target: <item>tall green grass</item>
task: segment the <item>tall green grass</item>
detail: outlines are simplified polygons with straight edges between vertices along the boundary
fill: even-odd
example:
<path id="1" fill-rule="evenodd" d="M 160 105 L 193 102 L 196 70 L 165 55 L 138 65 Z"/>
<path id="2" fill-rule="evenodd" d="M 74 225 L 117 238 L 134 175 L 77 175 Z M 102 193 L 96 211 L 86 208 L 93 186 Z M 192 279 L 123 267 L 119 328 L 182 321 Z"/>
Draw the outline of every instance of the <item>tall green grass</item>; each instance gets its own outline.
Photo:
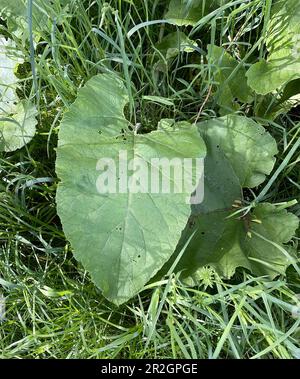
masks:
<path id="1" fill-rule="evenodd" d="M 172 274 L 158 283 L 151 284 L 135 299 L 119 309 L 108 303 L 90 280 L 88 275 L 74 259 L 62 231 L 55 207 L 55 193 L 57 182 L 54 167 L 58 127 L 63 113 L 76 97 L 78 89 L 96 73 L 116 71 L 125 81 L 132 98 L 126 114 L 132 123 L 140 122 L 145 131 L 153 129 L 162 117 L 196 121 L 216 116 L 218 109 L 213 94 L 212 70 L 205 57 L 207 43 L 223 44 L 232 53 L 252 57 L 255 53 L 263 55 L 263 41 L 272 0 L 237 1 L 229 8 L 224 6 L 203 19 L 194 27 L 187 27 L 185 32 L 199 44 L 193 53 L 182 53 L 168 62 L 156 45 L 169 32 L 178 32 L 178 27 L 162 23 L 151 24 L 152 20 L 162 20 L 167 2 L 157 0 L 141 1 L 70 1 L 67 13 L 59 1 L 48 2 L 49 12 L 55 15 L 48 29 L 31 33 L 31 44 L 14 37 L 2 22 L 0 32 L 12 37 L 27 58 L 27 63 L 19 67 L 17 74 L 24 85 L 20 89 L 21 97 L 33 99 L 39 110 L 38 134 L 26 148 L 0 157 L 0 289 L 5 310 L 0 317 L 0 358 L 263 358 L 300 358 L 300 338 L 300 280 L 296 271 L 292 266 L 286 276 L 271 282 L 268 278 L 255 278 L 240 270 L 231 281 L 223 281 L 211 268 L 204 268 L 201 273 L 201 283 L 195 287 L 189 287 Z M 271 177 L 267 187 L 247 194 L 250 201 L 256 198 L 277 203 L 300 199 L 299 151 L 298 142 L 300 131 L 298 110 L 294 110 L 271 123 L 261 120 L 276 139 L 280 150 L 278 158 L 276 175 Z M 291 210 L 300 216 L 300 205 L 294 205 Z M 147 96 L 161 97 L 161 101 L 150 101 Z M 244 108 L 240 111 L 251 116 L 251 109 Z"/>

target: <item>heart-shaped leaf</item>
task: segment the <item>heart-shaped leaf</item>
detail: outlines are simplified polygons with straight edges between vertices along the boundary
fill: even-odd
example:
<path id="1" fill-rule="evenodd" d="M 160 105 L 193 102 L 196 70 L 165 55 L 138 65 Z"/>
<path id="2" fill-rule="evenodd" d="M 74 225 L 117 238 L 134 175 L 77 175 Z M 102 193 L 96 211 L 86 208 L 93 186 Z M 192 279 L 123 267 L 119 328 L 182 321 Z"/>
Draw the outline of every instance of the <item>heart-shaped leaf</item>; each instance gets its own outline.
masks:
<path id="1" fill-rule="evenodd" d="M 61 180 L 57 193 L 57 206 L 66 236 L 70 240 L 75 256 L 90 273 L 95 284 L 101 288 L 105 296 L 117 304 L 124 302 L 140 291 L 147 282 L 171 256 L 177 244 L 191 211 L 191 206 L 188 201 L 192 192 L 191 188 L 180 188 L 182 178 L 178 177 L 181 162 L 186 158 L 196 159 L 204 158 L 206 149 L 196 127 L 184 122 L 146 134 L 138 134 L 128 128 L 128 123 L 123 114 L 123 109 L 128 99 L 127 92 L 121 80 L 114 75 L 104 74 L 92 78 L 79 92 L 77 99 L 65 116 L 60 127 L 56 166 L 58 175 Z M 153 172 L 159 173 L 173 187 L 173 191 L 156 191 L 149 187 Z M 155 159 L 173 160 L 173 170 L 165 171 L 156 163 Z M 133 167 L 129 161 L 138 158 L 138 167 Z M 101 171 L 105 165 L 109 166 L 110 172 Z M 199 177 L 193 173 L 196 184 Z M 103 180 L 103 174 L 109 175 Z"/>

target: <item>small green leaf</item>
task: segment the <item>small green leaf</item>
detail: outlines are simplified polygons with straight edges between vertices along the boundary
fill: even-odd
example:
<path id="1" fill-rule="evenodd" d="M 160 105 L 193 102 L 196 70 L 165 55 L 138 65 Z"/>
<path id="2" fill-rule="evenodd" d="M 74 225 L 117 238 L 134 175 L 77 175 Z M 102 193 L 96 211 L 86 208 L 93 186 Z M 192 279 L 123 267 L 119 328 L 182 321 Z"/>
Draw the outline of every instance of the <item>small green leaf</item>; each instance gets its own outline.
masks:
<path id="1" fill-rule="evenodd" d="M 29 37 L 28 22 L 28 0 L 0 0 L 0 17 L 6 20 L 10 33 L 21 39 L 25 40 Z M 59 25 L 60 21 L 57 16 L 59 13 L 59 19 L 62 14 L 67 12 L 68 6 L 72 3 L 71 0 L 58 0 L 54 2 L 50 2 L 47 0 L 34 0 L 32 3 L 32 22 L 33 30 L 37 33 L 41 31 L 46 31 L 51 32 L 51 28 L 53 24 L 53 19 L 55 19 Z"/>
<path id="2" fill-rule="evenodd" d="M 175 57 L 181 52 L 185 52 L 187 53 L 195 51 L 194 47 L 197 47 L 197 43 L 189 38 L 182 32 L 175 32 L 167 35 L 157 44 L 156 48 L 164 55 L 167 60 Z"/>
<path id="3" fill-rule="evenodd" d="M 18 80 L 15 74 L 15 70 L 18 64 L 20 64 L 24 62 L 20 52 L 16 48 L 15 43 L 11 40 L 7 40 L 3 37 L 0 37 L 0 116 L 7 109 L 11 111 L 12 104 L 19 101 L 16 92 L 17 84 Z"/>
<path id="4" fill-rule="evenodd" d="M 266 60 L 264 59 L 250 67 L 247 73 L 248 81 L 248 85 L 259 94 L 265 95 L 276 90 L 290 81 L 300 78 L 300 2 L 297 0 L 279 0 L 274 5 L 272 9 L 272 15 L 267 27 L 266 47 L 269 54 Z"/>
<path id="5" fill-rule="evenodd" d="M 165 19 L 174 24 L 179 26 L 188 25 L 194 25 L 203 17 L 218 7 L 226 2 L 226 0 L 209 0 L 211 1 L 203 0 L 170 0 L 168 11 L 165 16 Z"/>
<path id="6" fill-rule="evenodd" d="M 262 96 L 258 96 L 255 106 L 255 115 L 258 117 L 267 119 L 272 120 L 276 119 L 280 114 L 288 113 L 292 109 L 300 104 L 300 78 L 295 80 L 291 81 L 284 87 L 282 94 L 274 93 L 270 93 L 266 95 Z"/>
<path id="7" fill-rule="evenodd" d="M 12 114 L 5 116 L 5 112 L 0 114 L 0 151 L 10 152 L 21 148 L 25 145 L 30 142 L 33 137 L 35 133 L 37 121 L 35 117 L 36 117 L 37 113 L 35 106 L 24 100 L 18 103 L 17 105 L 13 105 Z"/>
<path id="8" fill-rule="evenodd" d="M 35 133 L 35 129 L 36 121 L 35 117 L 37 112 L 35 106 L 24 100 L 20 101 L 17 95 L 16 91 L 18 83 L 18 79 L 15 75 L 15 70 L 17 65 L 23 62 L 22 54 L 17 50 L 13 40 L 6 40 L 3 36 L 0 39 L 0 151 L 4 151 L 9 152 L 21 148 L 31 140 Z"/>
<path id="9" fill-rule="evenodd" d="M 211 66 L 211 70 L 214 77 L 214 80 L 217 84 L 217 90 L 215 95 L 216 101 L 220 106 L 222 115 L 238 110 L 240 107 L 236 100 L 238 100 L 243 103 L 250 103 L 253 101 L 252 90 L 247 84 L 246 77 L 246 71 L 242 63 L 239 62 L 234 58 L 223 48 L 213 45 L 208 45 L 208 62 Z M 233 74 L 232 78 L 229 79 L 231 74 Z"/>
<path id="10" fill-rule="evenodd" d="M 296 79 L 288 83 L 285 87 L 279 101 L 281 102 L 279 103 L 283 103 L 287 101 L 293 100 L 297 98 L 299 103 L 300 85 L 300 79 Z"/>

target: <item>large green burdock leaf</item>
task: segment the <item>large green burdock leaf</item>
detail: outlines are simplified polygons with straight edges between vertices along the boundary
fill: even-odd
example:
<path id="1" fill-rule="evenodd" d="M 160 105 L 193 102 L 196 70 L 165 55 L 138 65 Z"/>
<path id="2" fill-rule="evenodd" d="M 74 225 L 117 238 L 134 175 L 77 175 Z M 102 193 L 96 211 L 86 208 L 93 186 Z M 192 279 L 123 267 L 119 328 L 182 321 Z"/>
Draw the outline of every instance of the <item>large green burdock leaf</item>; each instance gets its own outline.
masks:
<path id="1" fill-rule="evenodd" d="M 211 66 L 211 70 L 216 84 L 216 91 L 215 96 L 217 104 L 221 107 L 220 113 L 223 115 L 237 110 L 241 107 L 237 102 L 237 100 L 243 103 L 249 103 L 253 101 L 252 90 L 247 84 L 246 77 L 246 70 L 243 65 L 230 55 L 224 48 L 213 45 L 208 45 L 208 52 L 207 56 L 208 62 Z"/>
<path id="2" fill-rule="evenodd" d="M 205 159 L 205 178 L 204 201 L 199 205 L 193 207 L 193 213 L 186 227 L 176 250 L 171 260 L 161 272 L 165 272 L 189 239 L 192 238 L 176 269 L 183 272 L 182 276 L 189 279 L 197 276 L 197 270 L 206 265 L 211 265 L 223 276 L 228 277 L 232 276 L 236 268 L 241 266 L 251 270 L 254 274 L 275 276 L 284 272 L 286 268 L 291 262 L 282 251 L 283 244 L 290 240 L 298 226 L 298 217 L 270 204 L 260 204 L 249 213 L 243 217 L 243 213 L 230 217 L 243 204 L 243 196 L 242 189 L 256 186 L 262 183 L 271 171 L 275 162 L 274 155 L 277 151 L 275 140 L 259 125 L 252 120 L 241 116 L 230 115 L 218 119 L 214 119 L 198 124 L 200 132 L 207 146 L 207 155 Z"/>
<path id="3" fill-rule="evenodd" d="M 278 0 L 272 8 L 272 15 L 267 28 L 266 46 L 268 51 L 268 57 L 253 65 L 247 72 L 248 83 L 257 93 L 265 95 L 277 89 L 292 80 L 300 78 L 300 4 L 299 0 Z"/>
<path id="4" fill-rule="evenodd" d="M 105 297 L 117 304 L 124 302 L 139 292 L 148 281 L 172 255 L 191 212 L 191 206 L 188 201 L 191 195 L 191 189 L 185 189 L 181 192 L 159 193 L 149 190 L 146 181 L 142 180 L 138 183 L 137 176 L 145 167 L 155 169 L 152 158 L 200 158 L 205 156 L 205 146 L 195 126 L 185 123 L 141 135 L 129 130 L 128 123 L 123 114 L 123 109 L 128 100 L 127 92 L 121 80 L 112 75 L 104 74 L 93 78 L 79 91 L 78 98 L 65 115 L 60 127 L 56 167 L 58 176 L 61 180 L 57 193 L 57 206 L 65 234 L 70 241 L 76 257 L 90 273 L 95 284 L 101 288 Z M 116 163 L 116 173 L 111 166 L 111 177 L 105 182 L 100 180 L 100 159 L 111 160 Z M 177 175 L 179 166 L 175 163 L 175 169 L 165 173 L 157 166 L 157 170 L 177 188 L 181 185 Z M 122 168 L 124 161 L 119 161 L 120 154 L 127 154 L 128 160 L 139 157 L 141 165 L 134 170 Z M 121 187 L 128 182 L 124 178 L 124 172 L 131 178 L 130 191 L 120 191 Z M 108 182 L 117 186 L 116 193 L 101 191 Z M 134 182 L 141 192 L 133 191 Z M 146 178 L 151 179 L 147 173 Z"/>

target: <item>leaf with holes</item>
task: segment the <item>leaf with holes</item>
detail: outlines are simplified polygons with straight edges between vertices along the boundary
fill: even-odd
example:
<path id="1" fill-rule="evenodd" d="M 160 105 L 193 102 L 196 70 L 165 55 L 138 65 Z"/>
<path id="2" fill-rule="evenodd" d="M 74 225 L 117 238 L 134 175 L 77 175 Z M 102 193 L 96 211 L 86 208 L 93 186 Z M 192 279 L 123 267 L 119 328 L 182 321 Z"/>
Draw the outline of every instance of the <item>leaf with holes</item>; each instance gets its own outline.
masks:
<path id="1" fill-rule="evenodd" d="M 147 134 L 138 134 L 130 129 L 122 111 L 128 100 L 127 92 L 121 80 L 112 75 L 104 74 L 94 77 L 79 91 L 78 98 L 65 115 L 60 126 L 56 168 L 60 182 L 57 193 L 57 208 L 65 233 L 73 248 L 75 256 L 91 274 L 93 280 L 107 298 L 117 304 L 123 303 L 139 292 L 149 280 L 171 256 L 176 246 L 190 214 L 191 207 L 189 202 L 193 189 L 184 187 L 180 192 L 181 178 L 177 176 L 183 158 L 203 159 L 206 149 L 196 127 L 186 123 L 176 124 L 164 130 L 160 129 Z M 175 187 L 173 191 L 161 191 L 149 190 L 149 185 L 154 183 L 151 176 L 154 171 L 163 177 Z M 164 172 L 154 159 L 174 159 L 174 169 Z M 195 184 L 201 178 L 194 173 Z M 104 173 L 109 175 L 103 179 Z"/>

